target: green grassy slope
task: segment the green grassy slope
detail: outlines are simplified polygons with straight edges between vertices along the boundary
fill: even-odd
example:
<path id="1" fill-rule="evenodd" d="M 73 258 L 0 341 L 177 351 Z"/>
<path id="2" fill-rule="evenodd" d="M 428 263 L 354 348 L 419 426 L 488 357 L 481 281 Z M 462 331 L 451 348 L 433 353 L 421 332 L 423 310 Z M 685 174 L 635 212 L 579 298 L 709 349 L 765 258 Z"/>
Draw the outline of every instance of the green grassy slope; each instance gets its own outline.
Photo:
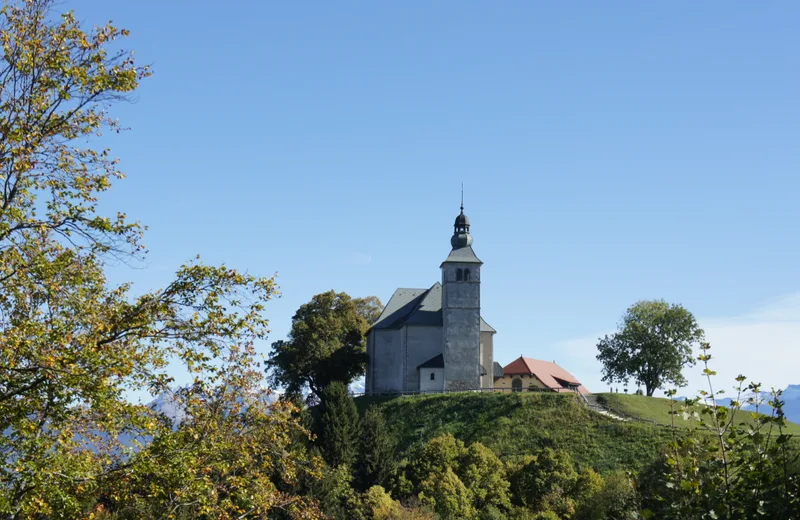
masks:
<path id="1" fill-rule="evenodd" d="M 511 394 L 492 393 L 488 394 L 464 393 L 437 395 L 402 396 L 389 398 L 360 397 L 355 400 L 362 410 L 374 402 L 381 406 L 403 450 L 417 440 L 425 440 L 447 432 L 468 443 L 478 441 L 495 451 L 501 458 L 510 459 L 534 453 L 546 446 L 567 450 L 578 464 L 602 471 L 619 468 L 638 469 L 655 459 L 671 435 L 669 429 L 645 423 L 621 422 L 593 413 L 577 401 L 574 395 L 523 392 Z"/>
<path id="2" fill-rule="evenodd" d="M 671 424 L 670 405 L 670 399 L 614 393 L 596 394 L 600 403 L 614 410 L 618 410 L 630 415 L 667 425 Z M 754 421 L 750 411 L 738 411 L 734 419 L 736 423 L 746 422 L 750 423 Z M 675 426 L 686 428 L 693 426 L 693 421 L 683 419 L 681 415 L 675 415 Z M 786 421 L 788 425 L 785 433 L 800 436 L 800 425 Z"/>

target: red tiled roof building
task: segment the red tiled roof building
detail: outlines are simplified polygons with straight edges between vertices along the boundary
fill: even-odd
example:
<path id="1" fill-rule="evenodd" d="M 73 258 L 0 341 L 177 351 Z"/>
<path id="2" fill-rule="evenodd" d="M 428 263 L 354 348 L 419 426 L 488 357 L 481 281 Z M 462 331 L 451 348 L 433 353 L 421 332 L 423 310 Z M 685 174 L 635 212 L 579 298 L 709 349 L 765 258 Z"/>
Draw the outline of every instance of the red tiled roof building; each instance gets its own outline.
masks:
<path id="1" fill-rule="evenodd" d="M 502 377 L 495 377 L 495 388 L 508 388 L 515 391 L 521 391 L 533 387 L 537 389 L 547 389 L 557 392 L 578 392 L 584 395 L 591 393 L 572 374 L 554 362 L 538 360 L 521 356 L 504 367 Z"/>

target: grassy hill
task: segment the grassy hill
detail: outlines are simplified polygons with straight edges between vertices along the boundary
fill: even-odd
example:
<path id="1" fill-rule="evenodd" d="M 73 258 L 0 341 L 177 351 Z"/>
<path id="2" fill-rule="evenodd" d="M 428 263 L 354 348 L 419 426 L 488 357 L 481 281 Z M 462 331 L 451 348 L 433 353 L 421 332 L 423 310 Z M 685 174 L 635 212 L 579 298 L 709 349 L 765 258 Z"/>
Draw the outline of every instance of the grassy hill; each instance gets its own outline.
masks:
<path id="1" fill-rule="evenodd" d="M 510 394 L 492 393 L 488 394 L 466 393 L 388 397 L 360 397 L 355 400 L 362 411 L 375 402 L 382 408 L 403 450 L 417 440 L 425 440 L 448 432 L 467 443 L 479 441 L 505 459 L 515 458 L 536 452 L 545 447 L 552 447 L 568 451 L 577 463 L 603 471 L 616 468 L 639 469 L 655 459 L 672 434 L 668 428 L 646 423 L 618 421 L 592 412 L 576 400 L 574 395 L 523 392 Z"/>
<path id="2" fill-rule="evenodd" d="M 635 417 L 653 421 L 657 423 L 667 425 L 671 424 L 670 405 L 670 399 L 614 393 L 597 394 L 598 402 L 611 409 L 616 410 Z M 754 420 L 753 415 L 748 411 L 738 411 L 735 417 L 737 423 L 746 422 L 751 424 Z M 675 418 L 675 425 L 682 428 L 687 428 L 693 426 L 693 420 L 685 420 L 678 414 Z M 800 437 L 800 425 L 793 423 L 788 423 L 786 433 Z"/>

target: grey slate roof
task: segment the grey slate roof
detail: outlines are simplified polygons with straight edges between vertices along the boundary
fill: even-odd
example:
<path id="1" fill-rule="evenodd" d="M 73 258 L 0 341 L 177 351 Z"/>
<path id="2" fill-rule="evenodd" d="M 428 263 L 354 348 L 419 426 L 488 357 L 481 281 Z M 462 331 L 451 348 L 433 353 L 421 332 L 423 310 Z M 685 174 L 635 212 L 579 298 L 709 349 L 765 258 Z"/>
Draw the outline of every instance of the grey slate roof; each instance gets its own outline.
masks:
<path id="1" fill-rule="evenodd" d="M 494 379 L 498 379 L 503 377 L 504 375 L 504 370 L 502 365 L 495 361 L 493 364 L 493 375 Z"/>
<path id="2" fill-rule="evenodd" d="M 421 368 L 444 368 L 443 354 L 440 354 L 417 366 L 418 371 Z"/>
<path id="3" fill-rule="evenodd" d="M 480 322 L 480 331 L 483 332 L 487 332 L 496 333 L 496 330 L 492 327 L 481 317 Z"/>
<path id="4" fill-rule="evenodd" d="M 449 255 L 443 263 L 453 262 L 462 263 L 473 263 L 482 264 L 483 262 L 477 258 L 471 246 L 466 246 L 464 247 L 452 249 Z"/>
<path id="5" fill-rule="evenodd" d="M 436 282 L 430 289 L 415 289 L 403 288 L 397 289 L 384 308 L 378 320 L 373 324 L 372 329 L 396 329 L 404 325 L 431 326 L 443 326 L 442 311 L 442 283 Z M 480 332 L 497 333 L 481 316 Z"/>
<path id="6" fill-rule="evenodd" d="M 443 325 L 442 314 L 442 285 L 437 281 L 426 293 L 420 302 L 417 307 L 405 322 L 405 324 L 412 325 L 439 326 Z"/>
<path id="7" fill-rule="evenodd" d="M 372 326 L 373 329 L 380 329 L 397 328 L 398 326 L 397 321 L 402 325 L 402 320 L 408 316 L 416 307 L 424 295 L 429 290 L 423 289 L 398 288 L 394 293 L 384 308 L 379 318 Z"/>

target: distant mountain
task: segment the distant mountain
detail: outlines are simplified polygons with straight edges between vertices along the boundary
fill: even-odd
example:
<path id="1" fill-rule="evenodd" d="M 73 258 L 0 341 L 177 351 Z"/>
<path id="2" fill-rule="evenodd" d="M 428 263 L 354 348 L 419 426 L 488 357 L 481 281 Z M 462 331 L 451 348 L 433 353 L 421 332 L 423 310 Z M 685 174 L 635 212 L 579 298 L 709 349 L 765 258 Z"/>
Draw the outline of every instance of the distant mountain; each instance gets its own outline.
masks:
<path id="1" fill-rule="evenodd" d="M 179 424 L 187 417 L 186 412 L 182 407 L 176 392 L 180 390 L 168 390 L 158 395 L 153 401 L 151 401 L 147 406 L 159 413 L 163 414 L 168 418 L 172 420 L 175 425 Z M 280 398 L 281 392 L 275 392 L 263 391 L 256 397 L 266 404 L 272 404 Z"/>
<path id="2" fill-rule="evenodd" d="M 176 395 L 177 390 L 167 390 L 159 395 L 147 405 L 156 412 L 162 413 L 168 418 L 172 420 L 175 425 L 177 425 L 186 418 L 186 413 L 181 407 L 178 397 Z M 352 382 L 349 386 L 350 393 L 356 395 L 365 393 L 365 380 L 361 378 Z M 265 392 L 261 395 L 261 399 L 267 404 L 271 404 L 280 399 L 283 391 L 274 391 L 270 392 Z M 305 390 L 302 395 L 307 398 L 309 391 Z"/>
<path id="3" fill-rule="evenodd" d="M 173 390 L 169 390 L 160 394 L 152 401 L 147 406 L 158 413 L 164 414 L 167 417 L 172 420 L 173 424 L 180 424 L 186 417 L 185 409 L 183 410 Z"/>
<path id="4" fill-rule="evenodd" d="M 363 377 L 359 379 L 354 381 L 350 384 L 349 389 L 351 394 L 361 394 L 365 393 L 365 381 Z"/>
<path id="5" fill-rule="evenodd" d="M 787 401 L 800 401 L 800 384 L 793 384 L 795 385 L 790 385 L 783 391 L 782 398 Z"/>
<path id="6" fill-rule="evenodd" d="M 793 385 L 789 385 L 783 392 L 780 398 L 784 403 L 783 410 L 786 418 L 791 421 L 796 423 L 800 423 L 800 384 L 795 384 Z M 764 413 L 770 413 L 772 409 L 767 405 L 763 405 L 760 410 Z"/>
<path id="7" fill-rule="evenodd" d="M 793 384 L 784 389 L 780 399 L 785 403 L 783 409 L 786 418 L 792 422 L 800 424 L 800 384 Z M 732 398 L 728 397 L 716 400 L 717 404 L 726 407 L 730 406 Z M 759 409 L 760 413 L 770 414 L 773 409 L 764 402 Z M 747 410 L 755 411 L 755 407 L 751 405 L 742 407 Z M 743 396 L 741 400 L 744 402 L 748 396 Z M 765 393 L 762 398 L 767 399 L 767 395 Z"/>

